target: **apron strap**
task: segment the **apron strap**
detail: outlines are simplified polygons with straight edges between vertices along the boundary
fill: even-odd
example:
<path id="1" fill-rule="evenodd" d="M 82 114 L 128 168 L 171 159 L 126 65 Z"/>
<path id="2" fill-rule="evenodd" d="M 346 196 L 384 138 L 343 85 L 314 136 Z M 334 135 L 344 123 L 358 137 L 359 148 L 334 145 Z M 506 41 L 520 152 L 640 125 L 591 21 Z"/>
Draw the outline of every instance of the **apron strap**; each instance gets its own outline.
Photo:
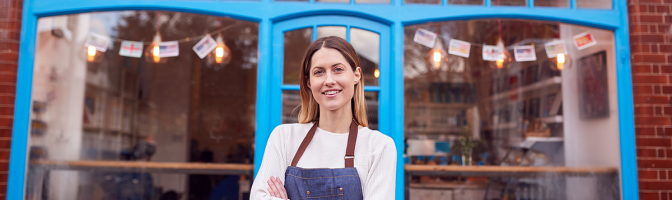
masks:
<path id="1" fill-rule="evenodd" d="M 345 161 L 345 167 L 347 168 L 354 167 L 354 152 L 358 131 L 358 125 L 353 121 L 351 124 L 347 142 L 346 153 L 344 157 Z M 292 161 L 291 166 L 297 166 L 298 162 L 304 153 L 307 147 L 312 140 L 315 134 L 316 130 L 318 126 L 318 121 L 315 121 L 314 124 L 309 131 L 300 145 Z"/>
<path id="2" fill-rule="evenodd" d="M 344 158 L 345 160 L 345 166 L 346 168 L 350 168 L 354 167 L 354 157 L 355 159 L 354 151 L 357 138 L 358 130 L 358 126 L 355 122 L 354 119 L 351 124 L 348 139 L 346 150 L 346 153 Z"/>

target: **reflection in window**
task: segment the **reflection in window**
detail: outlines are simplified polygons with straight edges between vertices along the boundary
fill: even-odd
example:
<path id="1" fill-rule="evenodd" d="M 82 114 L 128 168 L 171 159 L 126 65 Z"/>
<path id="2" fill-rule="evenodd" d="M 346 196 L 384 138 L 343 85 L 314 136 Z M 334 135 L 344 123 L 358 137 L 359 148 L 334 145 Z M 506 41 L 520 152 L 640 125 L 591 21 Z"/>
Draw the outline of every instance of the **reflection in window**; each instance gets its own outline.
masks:
<path id="1" fill-rule="evenodd" d="M 317 2 L 332 3 L 350 3 L 350 0 L 314 0 Z"/>
<path id="2" fill-rule="evenodd" d="M 484 4 L 484 0 L 448 0 L 448 4 L 465 5 L 482 5 Z"/>
<path id="3" fill-rule="evenodd" d="M 366 86 L 378 86 L 378 81 L 380 74 L 379 66 L 380 56 L 380 35 L 377 33 L 361 29 L 355 28 L 351 28 L 351 38 L 350 42 L 353 46 L 359 56 L 360 60 L 362 64 L 361 68 L 362 70 L 364 82 Z"/>
<path id="4" fill-rule="evenodd" d="M 404 3 L 407 4 L 441 4 L 441 0 L 404 0 Z"/>
<path id="5" fill-rule="evenodd" d="M 72 33 L 72 38 L 86 38 L 93 32 L 104 38 L 112 38 L 105 52 L 84 46 L 84 40 L 60 38 L 49 30 L 37 33 L 31 119 L 34 123 L 29 140 L 31 164 L 27 178 L 26 193 L 28 197 L 43 197 L 47 199 L 163 199 L 172 196 L 182 196 L 197 199 L 238 199 L 239 192 L 250 186 L 249 173 L 231 174 L 222 170 L 195 170 L 185 164 L 210 163 L 214 166 L 229 166 L 224 163 L 237 163 L 251 170 L 254 156 L 256 84 L 257 70 L 258 24 L 234 19 L 174 12 L 136 11 L 119 11 L 62 16 L 66 25 L 58 27 Z M 151 41 L 159 34 L 162 41 L 178 41 L 178 46 L 166 48 L 180 54 L 155 60 Z M 192 49 L 205 33 L 210 33 L 217 41 L 217 50 L 204 51 L 202 60 Z M 235 192 L 219 194 L 212 191 L 224 188 L 236 188 Z M 138 167 L 135 161 L 148 161 L 155 167 Z M 145 41 L 134 45 L 122 46 L 122 41 Z M 39 18 L 39 23 L 47 23 L 57 17 Z M 122 50 L 137 57 L 119 55 Z M 59 168 L 69 170 L 55 170 L 53 166 L 64 166 Z M 127 172 L 119 172 L 120 169 L 131 169 Z"/>
<path id="6" fill-rule="evenodd" d="M 569 7 L 569 1 L 567 0 L 534 0 L 534 6 L 547 7 Z"/>
<path id="7" fill-rule="evenodd" d="M 298 123 L 298 114 L 300 110 L 301 101 L 300 92 L 298 91 L 283 91 L 282 98 L 282 115 L 281 120 L 283 124 L 290 123 Z M 369 128 L 373 130 L 378 130 L 378 114 L 379 100 L 377 92 L 365 92 L 365 96 L 367 107 L 367 115 L 369 123 Z"/>
<path id="8" fill-rule="evenodd" d="M 346 39 L 346 27 L 342 26 L 321 26 L 317 28 L 317 36 L 318 38 L 330 36 L 335 36 L 340 37 L 344 39 Z"/>
<path id="9" fill-rule="evenodd" d="M 576 0 L 576 4 L 577 8 L 589 8 L 608 9 L 612 9 L 613 5 L 613 1 L 611 0 Z"/>
<path id="10" fill-rule="evenodd" d="M 487 19 L 419 24 L 405 27 L 404 42 L 404 132 L 409 179 L 409 197 L 415 199 L 432 194 L 437 199 L 449 199 L 462 192 L 447 185 L 469 186 L 469 196 L 463 199 L 620 199 L 618 172 L 620 164 L 619 127 L 616 92 L 613 32 L 609 31 L 561 23 L 524 20 L 493 20 Z M 470 42 L 471 48 L 468 58 L 454 55 L 439 56 L 440 65 L 434 65 L 433 53 L 449 51 L 436 51 L 413 40 L 418 28 L 437 31 L 439 45 L 433 48 L 448 48 L 452 38 Z M 468 177 L 446 170 L 428 177 L 416 172 L 414 165 L 484 165 L 494 167 L 489 171 L 475 171 L 473 175 L 486 177 Z M 513 177 L 500 171 L 512 168 L 503 166 L 546 167 L 546 172 L 521 177 Z M 506 48 L 502 62 L 484 60 L 483 45 L 495 45 L 499 42 Z M 574 36 L 590 32 L 597 43 L 580 51 L 572 43 Z M 565 45 L 564 61 L 557 56 L 548 56 L 543 45 L 556 40 Z M 528 61 L 519 61 L 524 53 L 515 58 L 514 47 L 532 45 L 527 55 L 534 53 L 537 57 Z M 550 169 L 576 169 L 583 166 L 578 174 L 562 174 L 550 172 Z M 442 196 L 432 191 L 440 186 L 450 196 Z M 465 167 L 460 169 L 468 171 L 473 168 Z"/>
<path id="11" fill-rule="evenodd" d="M 491 0 L 491 5 L 508 6 L 526 6 L 527 4 L 527 0 Z"/>
<path id="12" fill-rule="evenodd" d="M 301 67 L 306 51 L 310 45 L 312 41 L 313 28 L 305 28 L 284 32 L 284 51 L 283 64 L 284 62 L 283 71 L 283 84 L 300 84 L 300 73 Z"/>
<path id="13" fill-rule="evenodd" d="M 364 3 L 381 4 L 389 4 L 392 2 L 389 0 L 355 0 L 355 2 L 359 4 L 360 3 Z"/>

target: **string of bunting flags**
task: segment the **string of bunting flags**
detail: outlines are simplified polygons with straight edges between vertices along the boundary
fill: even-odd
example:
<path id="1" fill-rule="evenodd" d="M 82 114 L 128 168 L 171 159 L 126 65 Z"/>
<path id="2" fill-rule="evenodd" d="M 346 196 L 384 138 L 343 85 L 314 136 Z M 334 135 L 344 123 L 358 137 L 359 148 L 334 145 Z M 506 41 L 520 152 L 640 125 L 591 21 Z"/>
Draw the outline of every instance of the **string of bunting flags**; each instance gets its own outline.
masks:
<path id="1" fill-rule="evenodd" d="M 453 39 L 449 40 L 448 54 L 450 54 L 463 57 L 468 58 L 470 54 L 471 46 L 478 46 L 482 47 L 482 56 L 483 60 L 501 62 L 508 57 L 508 52 L 500 38 L 496 45 L 474 44 L 470 43 L 470 42 Z M 436 33 L 420 28 L 416 30 L 413 41 L 433 49 L 430 53 L 434 53 L 433 57 L 435 62 L 439 62 L 441 57 L 443 57 L 440 52 L 445 52 L 442 48 L 440 42 L 437 43 L 438 38 Z M 552 58 L 556 57 L 564 63 L 565 56 L 567 53 L 567 49 L 563 40 L 557 39 L 543 43 L 548 58 Z M 529 45 L 518 45 L 508 48 L 513 50 L 515 60 L 518 62 L 533 61 L 537 60 L 536 52 L 533 44 Z M 595 45 L 597 43 L 593 35 L 589 32 L 584 32 L 573 37 L 573 44 L 579 51 Z"/>
<path id="2" fill-rule="evenodd" d="M 91 32 L 87 37 L 84 46 L 88 48 L 88 53 L 89 61 L 93 60 L 97 51 L 104 52 L 115 42 L 119 42 L 121 45 L 119 51 L 119 56 L 138 58 L 142 57 L 145 46 L 153 46 L 150 53 L 154 58 L 154 62 L 159 62 L 160 58 L 179 56 L 179 43 L 188 42 L 192 40 L 200 40 L 193 46 L 192 50 L 202 59 L 212 52 L 214 50 L 217 58 L 216 59 L 217 63 L 230 59 L 230 50 L 224 43 L 221 34 L 221 32 L 236 26 L 239 22 L 236 23 L 200 36 L 192 37 L 188 37 L 183 39 L 170 41 L 161 42 L 161 36 L 157 33 L 152 42 L 133 41 L 114 38 Z M 220 33 L 215 41 L 211 35 L 216 33 Z"/>

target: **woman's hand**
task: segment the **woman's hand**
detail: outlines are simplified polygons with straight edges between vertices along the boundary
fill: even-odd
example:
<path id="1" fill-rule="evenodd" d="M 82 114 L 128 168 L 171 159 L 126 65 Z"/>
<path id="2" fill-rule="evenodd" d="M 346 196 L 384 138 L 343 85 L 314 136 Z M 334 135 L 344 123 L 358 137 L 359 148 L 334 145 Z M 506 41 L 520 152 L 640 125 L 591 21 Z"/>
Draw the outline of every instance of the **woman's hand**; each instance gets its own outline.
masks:
<path id="1" fill-rule="evenodd" d="M 267 181 L 269 186 L 268 190 L 271 196 L 283 199 L 288 199 L 287 193 L 281 181 L 278 177 L 273 177 L 272 175 L 268 181 Z"/>

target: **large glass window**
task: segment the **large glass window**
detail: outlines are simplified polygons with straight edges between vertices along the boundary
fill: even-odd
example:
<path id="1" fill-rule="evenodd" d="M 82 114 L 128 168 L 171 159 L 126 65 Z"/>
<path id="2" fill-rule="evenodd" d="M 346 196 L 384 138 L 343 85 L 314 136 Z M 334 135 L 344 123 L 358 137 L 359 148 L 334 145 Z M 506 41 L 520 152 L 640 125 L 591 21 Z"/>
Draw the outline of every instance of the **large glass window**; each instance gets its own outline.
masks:
<path id="1" fill-rule="evenodd" d="M 619 129 L 613 32 L 599 29 L 562 23 L 525 20 L 484 20 L 453 21 L 405 26 L 404 55 L 404 126 L 406 169 L 409 199 L 620 199 L 619 171 L 620 165 Z M 435 33 L 438 38 L 427 37 L 429 32 Z"/>
<path id="2" fill-rule="evenodd" d="M 29 149 L 30 161 L 26 189 L 26 199 L 246 199 L 252 173 L 254 153 L 258 31 L 258 24 L 234 19 L 175 12 L 137 11 L 118 11 L 39 18 L 35 52 Z"/>

